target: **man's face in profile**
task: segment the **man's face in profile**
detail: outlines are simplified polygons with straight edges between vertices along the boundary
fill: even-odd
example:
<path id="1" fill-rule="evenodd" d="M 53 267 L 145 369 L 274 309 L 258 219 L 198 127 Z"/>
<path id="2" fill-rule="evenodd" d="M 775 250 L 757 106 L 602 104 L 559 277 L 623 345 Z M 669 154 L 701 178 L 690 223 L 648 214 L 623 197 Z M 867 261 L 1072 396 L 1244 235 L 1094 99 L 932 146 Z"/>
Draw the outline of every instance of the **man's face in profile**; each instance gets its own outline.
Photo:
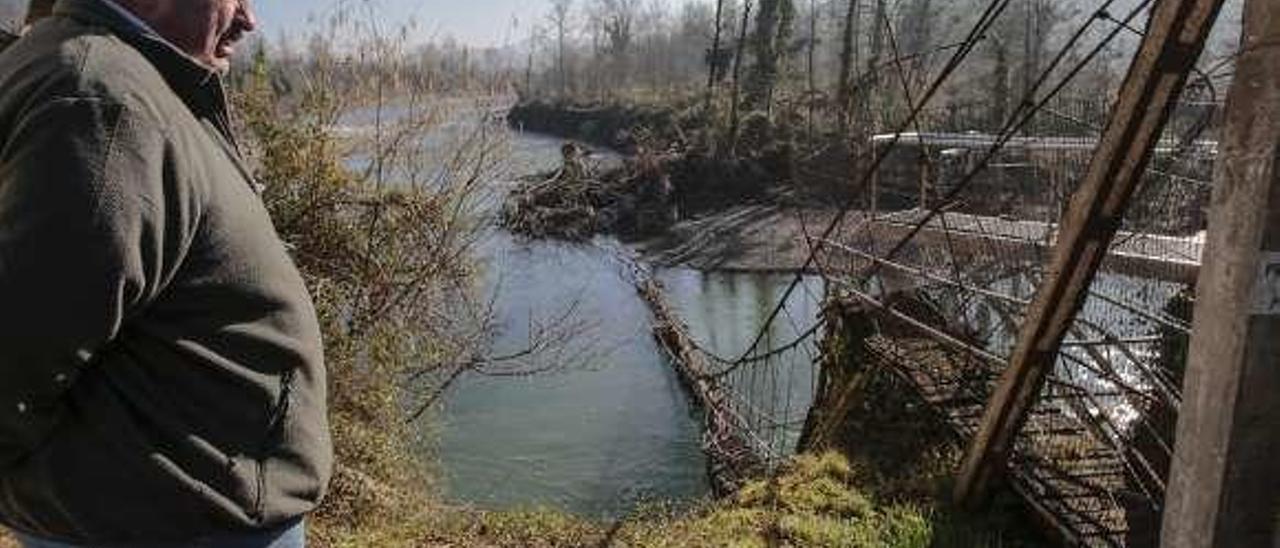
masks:
<path id="1" fill-rule="evenodd" d="M 235 44 L 256 27 L 257 21 L 248 0 L 150 0 L 143 9 L 143 18 L 151 24 L 156 32 L 202 64 L 222 72 L 228 71 Z"/>

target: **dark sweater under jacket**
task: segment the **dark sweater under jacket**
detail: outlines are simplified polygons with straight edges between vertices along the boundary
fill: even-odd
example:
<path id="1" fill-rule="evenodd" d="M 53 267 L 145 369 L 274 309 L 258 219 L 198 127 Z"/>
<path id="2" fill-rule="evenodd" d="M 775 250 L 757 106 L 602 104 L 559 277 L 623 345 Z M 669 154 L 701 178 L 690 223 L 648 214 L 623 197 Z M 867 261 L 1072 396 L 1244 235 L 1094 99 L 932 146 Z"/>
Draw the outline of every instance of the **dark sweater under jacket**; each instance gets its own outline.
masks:
<path id="1" fill-rule="evenodd" d="M 301 277 L 271 223 L 230 133 L 221 78 L 162 40 L 141 32 L 99 0 L 61 0 L 50 17 L 0 54 L 0 522 L 27 533 L 57 540 L 93 544 L 133 541 L 174 541 L 281 524 L 315 508 L 325 491 L 332 462 L 326 411 L 325 375 L 316 314 Z"/>

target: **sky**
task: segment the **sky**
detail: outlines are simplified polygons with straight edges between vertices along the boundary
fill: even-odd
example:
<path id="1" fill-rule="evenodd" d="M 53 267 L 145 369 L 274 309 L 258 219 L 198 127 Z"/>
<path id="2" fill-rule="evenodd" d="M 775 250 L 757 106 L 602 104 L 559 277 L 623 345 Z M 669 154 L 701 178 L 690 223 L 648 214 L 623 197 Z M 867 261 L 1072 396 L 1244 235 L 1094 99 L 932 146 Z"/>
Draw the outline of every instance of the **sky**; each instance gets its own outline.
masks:
<path id="1" fill-rule="evenodd" d="M 381 22 L 391 24 L 414 23 L 414 35 L 422 41 L 451 35 L 463 43 L 479 46 L 500 46 L 509 38 L 514 42 L 518 39 L 511 29 L 513 16 L 520 20 L 520 37 L 527 33 L 527 21 L 540 17 L 546 6 L 545 0 L 375 0 L 372 4 Z M 257 0 L 254 5 L 261 23 L 259 31 L 269 38 L 277 38 L 282 32 L 295 36 L 305 34 L 335 13 L 340 2 L 333 0 Z M 365 0 L 347 0 L 347 5 L 363 5 Z"/>
<path id="2" fill-rule="evenodd" d="M 531 23 L 542 24 L 549 9 L 549 0 L 373 0 L 382 22 L 398 24 L 415 21 L 414 37 L 420 42 L 451 35 L 461 42 L 475 46 L 502 46 L 509 42 L 518 42 L 528 36 Z M 318 14 L 321 21 L 334 14 L 339 0 L 255 0 L 254 6 L 262 23 L 261 33 L 273 39 L 285 32 L 293 36 L 301 35 L 314 25 Z M 362 5 L 366 0 L 345 0 L 348 5 Z M 513 16 L 519 22 L 518 30 L 513 30 Z M 675 5 L 681 0 L 664 0 Z"/>

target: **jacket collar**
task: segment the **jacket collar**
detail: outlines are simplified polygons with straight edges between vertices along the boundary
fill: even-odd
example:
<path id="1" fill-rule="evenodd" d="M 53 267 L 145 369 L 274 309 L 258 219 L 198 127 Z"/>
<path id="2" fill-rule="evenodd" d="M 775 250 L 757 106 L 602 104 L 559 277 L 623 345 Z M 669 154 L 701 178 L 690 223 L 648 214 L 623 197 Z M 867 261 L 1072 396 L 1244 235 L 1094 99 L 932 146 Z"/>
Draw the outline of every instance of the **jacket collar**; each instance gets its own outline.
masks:
<path id="1" fill-rule="evenodd" d="M 68 17 L 89 24 L 104 27 L 137 50 L 153 64 L 176 94 L 198 115 L 225 116 L 226 100 L 220 76 L 216 71 L 203 65 L 145 27 L 141 27 L 115 7 L 98 0 L 58 0 L 53 12 L 54 16 Z"/>
<path id="2" fill-rule="evenodd" d="M 145 34 L 155 34 L 150 25 L 139 17 L 128 10 L 114 0 L 97 0 L 102 4 L 129 22 L 135 31 Z"/>

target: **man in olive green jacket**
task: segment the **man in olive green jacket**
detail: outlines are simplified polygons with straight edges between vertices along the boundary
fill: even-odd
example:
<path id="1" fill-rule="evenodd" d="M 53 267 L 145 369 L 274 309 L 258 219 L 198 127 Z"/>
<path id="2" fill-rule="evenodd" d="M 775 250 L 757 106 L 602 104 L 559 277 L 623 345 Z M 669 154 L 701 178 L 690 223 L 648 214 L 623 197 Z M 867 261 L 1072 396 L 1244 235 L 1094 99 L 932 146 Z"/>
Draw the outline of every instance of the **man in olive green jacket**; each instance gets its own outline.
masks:
<path id="1" fill-rule="evenodd" d="M 237 39 L 254 27 L 253 15 L 241 0 L 59 0 L 52 12 L 0 55 L 0 522 L 16 531 L 27 545 L 138 546 L 148 545 L 255 546 L 300 545 L 301 517 L 316 507 L 326 488 L 332 461 L 326 413 L 325 375 L 316 314 L 301 277 L 272 226 L 231 133 L 221 76 Z"/>

